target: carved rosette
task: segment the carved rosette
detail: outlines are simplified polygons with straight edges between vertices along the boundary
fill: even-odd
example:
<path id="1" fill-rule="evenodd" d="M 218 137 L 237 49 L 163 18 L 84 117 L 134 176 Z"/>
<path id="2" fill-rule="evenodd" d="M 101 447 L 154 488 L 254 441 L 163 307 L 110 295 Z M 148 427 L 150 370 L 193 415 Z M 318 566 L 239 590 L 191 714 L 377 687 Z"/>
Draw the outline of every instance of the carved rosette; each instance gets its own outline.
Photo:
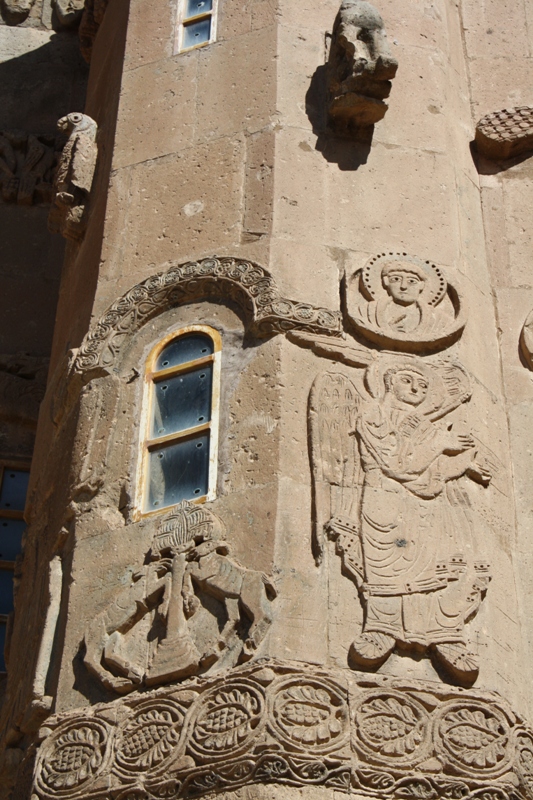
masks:
<path id="1" fill-rule="evenodd" d="M 289 300 L 281 296 L 274 280 L 266 270 L 253 262 L 228 257 L 224 258 L 211 258 L 179 265 L 172 265 L 168 271 L 156 274 L 134 287 L 112 304 L 86 337 L 79 350 L 74 367 L 74 372 L 91 374 L 93 370 L 106 369 L 113 365 L 123 343 L 150 320 L 159 314 L 181 303 L 204 298 L 224 298 L 234 302 L 242 311 L 246 331 L 255 336 L 262 337 L 295 329 L 337 336 L 341 335 L 341 318 L 339 312 Z"/>
<path id="2" fill-rule="evenodd" d="M 264 660 L 237 668 L 229 675 L 186 682 L 50 718 L 47 723 L 50 732 L 38 752 L 33 791 L 39 800 L 83 800 L 187 798 L 261 782 L 271 782 L 294 786 L 321 785 L 371 798 L 416 797 L 425 800 L 474 800 L 519 800 L 533 797 L 533 734 L 496 694 L 449 689 L 444 692 L 436 685 L 377 676 L 358 676 L 347 671 L 329 670 Z"/>

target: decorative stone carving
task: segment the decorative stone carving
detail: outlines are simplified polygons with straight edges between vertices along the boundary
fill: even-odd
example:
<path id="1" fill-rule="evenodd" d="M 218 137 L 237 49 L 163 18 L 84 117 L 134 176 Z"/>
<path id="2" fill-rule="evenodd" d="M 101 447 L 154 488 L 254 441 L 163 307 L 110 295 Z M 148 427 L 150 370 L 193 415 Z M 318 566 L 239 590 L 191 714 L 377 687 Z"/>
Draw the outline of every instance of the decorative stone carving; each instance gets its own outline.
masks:
<path id="1" fill-rule="evenodd" d="M 28 205 L 51 202 L 53 194 L 53 178 L 56 165 L 61 153 L 62 144 L 61 137 L 43 134 L 31 134 L 18 131 L 2 131 L 0 135 L 0 190 L 3 201 L 7 203 L 16 203 L 20 205 Z"/>
<path id="2" fill-rule="evenodd" d="M 345 670 L 323 669 L 273 661 L 261 661 L 238 667 L 226 675 L 203 678 L 49 718 L 37 758 L 33 791 L 39 800 L 94 800 L 107 797 L 188 798 L 261 782 L 271 782 L 295 786 L 324 786 L 370 798 L 415 797 L 431 800 L 489 798 L 496 800 L 517 800 L 531 797 L 533 734 L 497 694 L 449 689 L 440 692 L 436 684 L 379 676 L 358 676 Z"/>
<path id="3" fill-rule="evenodd" d="M 84 12 L 85 0 L 52 0 L 53 7 L 62 26 L 69 28 L 74 27 L 80 22 L 83 12 Z"/>
<path id="4" fill-rule="evenodd" d="M 335 540 L 345 573 L 354 581 L 365 610 L 365 622 L 349 651 L 349 664 L 354 668 L 375 669 L 388 658 L 397 645 L 414 650 L 427 650 L 435 665 L 448 680 L 470 685 L 477 677 L 478 661 L 467 640 L 464 624 L 476 614 L 491 579 L 486 561 L 467 562 L 463 554 L 468 551 L 477 525 L 459 481 L 464 475 L 487 487 L 494 469 L 488 450 L 473 438 L 461 409 L 471 395 L 469 376 L 460 364 L 448 358 L 430 360 L 407 354 L 378 353 L 295 332 L 290 338 L 311 346 L 315 352 L 365 369 L 363 381 L 359 374 L 351 378 L 339 371 L 318 374 L 311 391 L 309 411 L 317 548 L 320 556 L 324 533 Z"/>
<path id="5" fill-rule="evenodd" d="M 522 353 L 527 364 L 530 369 L 533 369 L 533 309 L 527 317 L 522 328 L 520 339 L 520 345 Z"/>
<path id="6" fill-rule="evenodd" d="M 492 160 L 503 160 L 511 158 L 533 149 L 533 107 L 521 106 L 490 113 L 485 116 L 477 123 L 475 137 L 475 141 L 478 152 L 485 157 Z"/>
<path id="7" fill-rule="evenodd" d="M 45 392 L 49 361 L 48 359 L 30 356 L 25 354 L 17 354 L 13 355 L 0 355 L 0 419 L 20 422 L 32 427 L 36 426 L 41 401 Z"/>
<path id="8" fill-rule="evenodd" d="M 112 367 L 123 343 L 146 323 L 159 314 L 183 302 L 212 297 L 226 298 L 236 303 L 243 313 L 246 332 L 254 336 L 261 337 L 296 329 L 339 336 L 341 329 L 341 318 L 339 312 L 289 300 L 281 296 L 273 278 L 265 269 L 253 262 L 231 257 L 219 258 L 214 257 L 195 262 L 188 262 L 180 265 L 174 264 L 165 272 L 159 273 L 136 285 L 111 305 L 85 338 L 78 352 L 73 369 L 77 373 L 100 374 Z"/>
<path id="9" fill-rule="evenodd" d="M 2 10 L 7 20 L 11 24 L 21 24 L 28 16 L 35 3 L 35 0 L 1 0 Z"/>
<path id="10" fill-rule="evenodd" d="M 66 238 L 77 241 L 83 238 L 87 224 L 87 207 L 95 170 L 97 157 L 97 146 L 96 142 L 97 124 L 90 116 L 75 112 L 61 118 L 58 122 L 58 130 L 67 133 L 69 137 L 60 159 L 54 182 L 54 190 L 53 205 L 50 211 L 48 223 L 51 233 L 60 233 Z"/>
<path id="11" fill-rule="evenodd" d="M 223 667 L 232 666 L 239 660 L 248 660 L 255 654 L 272 621 L 270 603 L 276 596 L 276 590 L 270 578 L 263 574 L 243 567 L 229 557 L 229 545 L 223 540 L 224 528 L 221 520 L 205 507 L 183 501 L 162 519 L 153 540 L 147 566 L 133 575 L 131 585 L 120 593 L 112 605 L 100 614 L 89 624 L 85 636 L 85 665 L 107 688 L 125 694 L 143 683 L 149 685 L 164 683 L 206 670 L 220 660 Z M 201 653 L 189 622 L 201 605 L 198 591 L 221 603 L 224 625 L 207 651 Z M 128 650 L 125 636 L 147 616 L 151 615 L 148 635 L 144 637 L 144 650 L 138 644 Z"/>
<path id="12" fill-rule="evenodd" d="M 328 63 L 328 88 L 329 98 L 328 111 L 330 126 L 338 133 L 357 137 L 360 130 L 373 125 L 384 117 L 388 106 L 384 101 L 391 92 L 391 81 L 395 76 L 398 65 L 390 51 L 382 19 L 376 8 L 364 0 L 343 0 L 334 24 Z"/>
<path id="13" fill-rule="evenodd" d="M 390 349 L 406 351 L 413 351 L 442 349 L 459 337 L 465 325 L 466 317 L 456 289 L 448 283 L 441 269 L 434 264 L 403 253 L 383 253 L 371 258 L 362 270 L 358 270 L 346 283 L 346 302 L 348 315 L 358 332 L 371 341 Z"/>
<path id="14" fill-rule="evenodd" d="M 86 0 L 80 4 L 84 7 L 79 29 L 80 48 L 83 56 L 88 63 L 90 63 L 92 52 L 92 47 L 100 26 L 103 21 L 109 0 Z"/>

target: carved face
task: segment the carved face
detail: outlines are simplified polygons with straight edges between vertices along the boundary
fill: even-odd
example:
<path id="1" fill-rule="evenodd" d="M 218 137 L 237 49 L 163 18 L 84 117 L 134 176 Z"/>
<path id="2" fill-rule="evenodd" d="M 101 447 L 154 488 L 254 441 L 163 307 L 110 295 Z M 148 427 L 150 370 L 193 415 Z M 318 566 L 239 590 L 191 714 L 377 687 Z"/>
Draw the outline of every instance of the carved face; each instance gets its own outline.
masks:
<path id="1" fill-rule="evenodd" d="M 425 281 L 420 277 L 412 272 L 400 269 L 398 269 L 383 276 L 382 280 L 384 286 L 389 294 L 396 303 L 403 305 L 409 305 L 413 303 L 418 299 L 425 287 Z"/>
<path id="2" fill-rule="evenodd" d="M 393 374 L 390 379 L 390 390 L 399 401 L 413 406 L 417 406 L 421 404 L 427 395 L 429 384 L 427 379 L 419 373 L 415 371 L 407 369 L 403 369 Z"/>

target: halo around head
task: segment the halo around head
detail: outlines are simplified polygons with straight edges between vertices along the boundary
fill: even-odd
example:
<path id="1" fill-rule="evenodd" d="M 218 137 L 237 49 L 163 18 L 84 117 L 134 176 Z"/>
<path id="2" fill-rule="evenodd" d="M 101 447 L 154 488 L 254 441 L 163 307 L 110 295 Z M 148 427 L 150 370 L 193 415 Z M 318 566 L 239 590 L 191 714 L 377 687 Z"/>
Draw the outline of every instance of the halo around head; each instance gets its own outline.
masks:
<path id="1" fill-rule="evenodd" d="M 362 278 L 363 284 L 370 296 L 374 299 L 383 291 L 382 280 L 383 271 L 390 273 L 395 268 L 413 273 L 426 282 L 425 294 L 429 305 L 436 306 L 443 298 L 446 292 L 447 282 L 441 270 L 436 265 L 429 261 L 424 261 L 414 256 L 404 253 L 389 252 L 376 255 L 369 259 L 362 270 Z"/>

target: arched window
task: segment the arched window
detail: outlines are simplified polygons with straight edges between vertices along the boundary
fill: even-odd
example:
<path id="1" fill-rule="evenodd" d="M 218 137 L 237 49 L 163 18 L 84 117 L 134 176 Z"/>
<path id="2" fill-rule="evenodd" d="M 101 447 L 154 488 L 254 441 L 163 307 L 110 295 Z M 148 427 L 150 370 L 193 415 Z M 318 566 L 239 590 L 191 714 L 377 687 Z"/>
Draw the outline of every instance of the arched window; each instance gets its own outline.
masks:
<path id="1" fill-rule="evenodd" d="M 169 336 L 152 351 L 147 362 L 145 397 L 145 433 L 142 445 L 142 468 L 140 484 L 143 488 L 140 509 L 142 514 L 153 513 L 184 500 L 209 500 L 214 498 L 216 482 L 221 339 L 217 331 L 206 326 L 189 326 L 183 330 Z"/>

